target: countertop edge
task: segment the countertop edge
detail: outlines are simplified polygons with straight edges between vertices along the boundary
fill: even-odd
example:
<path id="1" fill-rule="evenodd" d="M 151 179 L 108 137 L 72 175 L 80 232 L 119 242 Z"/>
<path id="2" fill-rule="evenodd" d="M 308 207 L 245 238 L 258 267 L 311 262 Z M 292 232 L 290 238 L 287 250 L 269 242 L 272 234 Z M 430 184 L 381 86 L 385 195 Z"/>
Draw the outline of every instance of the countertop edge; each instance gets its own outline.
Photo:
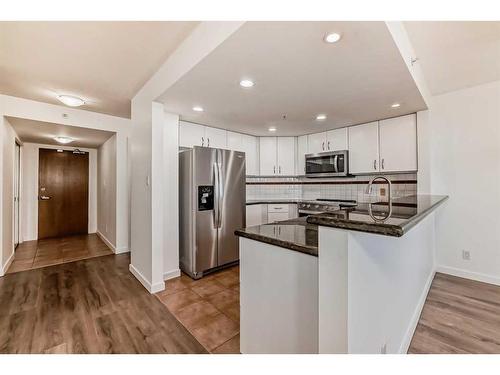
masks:
<path id="1" fill-rule="evenodd" d="M 243 230 L 236 230 L 234 233 L 235 235 L 260 242 L 299 252 L 308 255 L 318 257 L 318 250 L 317 248 L 299 245 L 291 242 L 278 240 L 273 238 L 262 235 L 255 233 L 250 233 Z"/>

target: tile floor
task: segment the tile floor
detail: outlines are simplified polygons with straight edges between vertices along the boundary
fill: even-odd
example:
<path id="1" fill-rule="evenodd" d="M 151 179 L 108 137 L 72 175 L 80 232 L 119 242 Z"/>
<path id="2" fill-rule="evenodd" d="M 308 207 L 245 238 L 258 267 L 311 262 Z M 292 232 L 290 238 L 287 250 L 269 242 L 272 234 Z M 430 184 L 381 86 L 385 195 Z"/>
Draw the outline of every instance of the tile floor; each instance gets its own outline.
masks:
<path id="1" fill-rule="evenodd" d="M 34 269 L 86 259 L 100 256 L 114 254 L 107 245 L 95 234 L 90 234 L 86 235 L 81 235 L 31 241 L 27 241 L 20 244 L 16 249 L 14 260 L 6 273 L 12 273 Z"/>
<path id="2" fill-rule="evenodd" d="M 239 267 L 235 266 L 207 276 L 199 280 L 194 280 L 184 274 L 179 277 L 166 281 L 166 290 L 155 294 L 169 310 L 209 352 L 217 354 L 239 354 Z"/>

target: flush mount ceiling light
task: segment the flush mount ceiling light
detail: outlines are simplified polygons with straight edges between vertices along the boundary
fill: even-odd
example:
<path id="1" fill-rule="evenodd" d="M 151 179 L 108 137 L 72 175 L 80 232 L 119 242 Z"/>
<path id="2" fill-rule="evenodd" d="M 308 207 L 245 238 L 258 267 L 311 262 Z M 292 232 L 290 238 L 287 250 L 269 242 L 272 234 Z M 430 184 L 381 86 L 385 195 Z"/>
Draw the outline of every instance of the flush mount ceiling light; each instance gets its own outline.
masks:
<path id="1" fill-rule="evenodd" d="M 334 43 L 338 42 L 341 38 L 341 34 L 337 33 L 327 33 L 324 37 L 324 41 L 327 43 Z"/>
<path id="2" fill-rule="evenodd" d="M 202 112 L 205 110 L 200 106 L 194 106 L 192 109 L 193 111 L 198 112 Z"/>
<path id="3" fill-rule="evenodd" d="M 85 104 L 85 101 L 80 98 L 74 96 L 66 95 L 58 95 L 58 100 L 62 102 L 64 104 L 71 107 L 77 107 L 81 106 Z"/>
<path id="4" fill-rule="evenodd" d="M 277 130 L 276 127 L 269 127 L 268 131 L 269 129 L 269 132 L 275 132 Z"/>
<path id="5" fill-rule="evenodd" d="M 393 103 L 391 106 L 391 108 L 398 108 L 402 105 L 399 103 Z"/>
<path id="6" fill-rule="evenodd" d="M 59 136 L 58 137 L 54 137 L 54 140 L 62 144 L 67 144 L 73 142 L 73 139 L 69 137 Z"/>
<path id="7" fill-rule="evenodd" d="M 251 80 L 245 79 L 240 81 L 240 86 L 244 88 L 250 88 L 254 86 L 256 84 Z"/>
<path id="8" fill-rule="evenodd" d="M 326 120 L 327 116 L 324 114 L 319 114 L 316 116 L 316 120 L 321 121 Z"/>

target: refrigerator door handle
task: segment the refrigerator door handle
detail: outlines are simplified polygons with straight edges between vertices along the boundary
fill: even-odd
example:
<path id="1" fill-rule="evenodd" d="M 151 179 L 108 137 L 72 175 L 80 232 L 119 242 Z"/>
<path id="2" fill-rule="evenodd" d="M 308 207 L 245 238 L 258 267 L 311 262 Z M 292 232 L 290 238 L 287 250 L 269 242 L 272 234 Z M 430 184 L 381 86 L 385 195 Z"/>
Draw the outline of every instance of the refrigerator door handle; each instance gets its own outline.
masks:
<path id="1" fill-rule="evenodd" d="M 214 162 L 213 166 L 214 186 L 214 205 L 213 216 L 214 228 L 218 228 L 219 208 L 219 181 L 218 164 Z"/>
<path id="2" fill-rule="evenodd" d="M 217 189 L 218 190 L 217 195 L 217 228 L 221 228 L 222 224 L 222 205 L 224 198 L 224 184 L 222 180 L 222 167 L 221 163 L 217 163 L 218 184 Z"/>

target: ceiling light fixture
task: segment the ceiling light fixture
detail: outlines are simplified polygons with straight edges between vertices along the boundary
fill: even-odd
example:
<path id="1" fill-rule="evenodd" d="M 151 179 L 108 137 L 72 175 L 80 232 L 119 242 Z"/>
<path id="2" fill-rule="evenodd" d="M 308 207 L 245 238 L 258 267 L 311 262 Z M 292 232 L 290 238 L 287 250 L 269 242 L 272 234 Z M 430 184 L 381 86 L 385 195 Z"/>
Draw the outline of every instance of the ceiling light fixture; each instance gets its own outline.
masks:
<path id="1" fill-rule="evenodd" d="M 73 139 L 69 137 L 59 136 L 55 137 L 54 136 L 54 140 L 62 144 L 67 144 L 73 142 Z"/>
<path id="2" fill-rule="evenodd" d="M 319 114 L 316 116 L 316 120 L 321 121 L 326 120 L 327 116 L 324 114 Z"/>
<path id="3" fill-rule="evenodd" d="M 390 106 L 393 108 L 398 108 L 402 105 L 399 103 L 394 103 Z"/>
<path id="4" fill-rule="evenodd" d="M 66 95 L 58 95 L 58 100 L 62 102 L 64 104 L 71 107 L 77 107 L 81 106 L 85 104 L 85 101 L 82 99 L 74 96 Z"/>
<path id="5" fill-rule="evenodd" d="M 202 112 L 205 110 L 200 106 L 194 106 L 192 109 L 193 111 L 198 112 Z"/>
<path id="6" fill-rule="evenodd" d="M 269 132 L 275 132 L 277 130 L 276 127 L 269 127 L 268 131 L 269 129 Z"/>
<path id="7" fill-rule="evenodd" d="M 338 42 L 341 38 L 341 34 L 337 33 L 327 33 L 324 37 L 324 41 L 327 43 L 334 43 Z"/>
<path id="8" fill-rule="evenodd" d="M 256 84 L 253 81 L 246 79 L 240 81 L 240 86 L 244 88 L 250 88 L 254 86 Z"/>

